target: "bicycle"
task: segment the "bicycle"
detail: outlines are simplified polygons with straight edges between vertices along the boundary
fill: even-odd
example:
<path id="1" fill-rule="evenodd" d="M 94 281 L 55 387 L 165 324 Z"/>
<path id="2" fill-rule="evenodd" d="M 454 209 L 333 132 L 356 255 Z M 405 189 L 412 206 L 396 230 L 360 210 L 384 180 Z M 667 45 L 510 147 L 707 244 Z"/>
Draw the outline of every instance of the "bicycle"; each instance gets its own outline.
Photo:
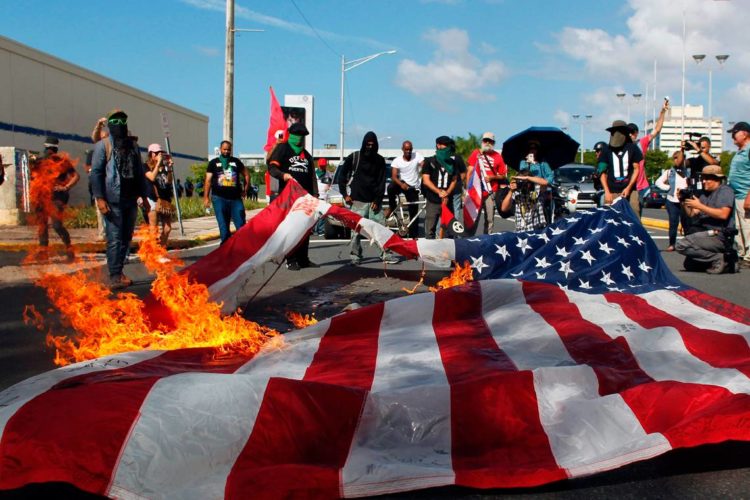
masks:
<path id="1" fill-rule="evenodd" d="M 420 200 L 415 202 L 408 202 L 402 192 L 398 198 L 398 203 L 395 209 L 385 219 L 385 226 L 396 232 L 400 237 L 408 237 L 410 227 L 414 224 L 418 224 L 419 217 L 426 212 L 426 201 L 420 197 Z M 409 209 L 412 205 L 416 205 L 418 209 L 414 217 L 410 218 Z"/>

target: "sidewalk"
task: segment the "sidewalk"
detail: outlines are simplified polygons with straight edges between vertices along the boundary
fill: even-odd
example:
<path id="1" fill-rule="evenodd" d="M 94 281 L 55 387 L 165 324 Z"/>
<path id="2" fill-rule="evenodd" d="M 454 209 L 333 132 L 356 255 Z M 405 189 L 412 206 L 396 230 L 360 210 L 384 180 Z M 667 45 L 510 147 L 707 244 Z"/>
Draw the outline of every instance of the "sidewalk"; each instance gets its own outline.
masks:
<path id="1" fill-rule="evenodd" d="M 211 215 L 183 220 L 184 236 L 181 232 L 179 223 L 174 220 L 168 244 L 169 249 L 186 248 L 199 245 L 204 242 L 219 239 L 219 233 L 215 216 Z M 0 250 L 9 251 L 26 251 L 38 245 L 36 226 L 6 226 L 0 226 Z M 68 228 L 73 245 L 80 251 L 87 252 L 105 252 L 105 242 L 96 240 L 96 228 Z M 60 238 L 50 226 L 50 246 L 55 247 L 62 245 Z M 248 221 L 262 209 L 257 209 L 245 212 Z"/>
<path id="2" fill-rule="evenodd" d="M 184 236 L 180 232 L 179 224 L 174 221 L 168 244 L 169 249 L 187 248 L 199 245 L 204 242 L 219 239 L 219 233 L 214 215 L 183 220 Z M 36 226 L 0 226 L 0 250 L 9 251 L 26 251 L 37 246 Z M 105 241 L 96 241 L 96 229 L 91 228 L 77 229 L 68 228 L 73 244 L 80 251 L 91 253 L 105 251 Z M 645 227 L 657 229 L 668 229 L 668 221 L 644 217 L 642 221 Z M 50 246 L 61 246 L 61 241 L 54 231 L 50 226 Z M 263 209 L 257 209 L 246 212 L 247 221 Z"/>

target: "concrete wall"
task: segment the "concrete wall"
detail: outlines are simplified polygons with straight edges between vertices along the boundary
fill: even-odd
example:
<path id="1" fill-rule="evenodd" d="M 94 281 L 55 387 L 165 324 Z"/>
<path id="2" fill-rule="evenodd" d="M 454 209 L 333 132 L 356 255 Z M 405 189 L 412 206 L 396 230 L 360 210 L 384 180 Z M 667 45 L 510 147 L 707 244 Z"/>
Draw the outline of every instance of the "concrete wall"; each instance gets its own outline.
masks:
<path id="1" fill-rule="evenodd" d="M 176 164 L 176 176 L 183 180 L 190 174 L 189 165 L 205 160 L 208 149 L 208 117 L 105 77 L 0 36 L 0 135 L 0 146 L 12 146 L 32 151 L 41 151 L 46 134 L 60 137 L 61 150 L 80 160 L 77 167 L 82 180 L 71 192 L 71 204 L 81 204 L 88 201 L 87 177 L 84 168 L 85 150 L 93 148 L 89 136 L 97 119 L 117 107 L 126 111 L 129 116 L 128 124 L 132 134 L 139 137 L 139 144 L 143 149 L 153 142 L 164 144 L 161 114 L 166 113 L 170 127 L 171 147 Z"/>

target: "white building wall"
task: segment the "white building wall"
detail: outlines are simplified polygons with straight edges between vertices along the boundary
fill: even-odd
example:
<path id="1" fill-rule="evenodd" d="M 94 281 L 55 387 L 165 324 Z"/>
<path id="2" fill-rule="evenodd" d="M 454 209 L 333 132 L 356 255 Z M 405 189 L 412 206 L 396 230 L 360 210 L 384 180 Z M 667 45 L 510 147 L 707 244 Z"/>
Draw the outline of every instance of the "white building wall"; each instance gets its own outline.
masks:
<path id="1" fill-rule="evenodd" d="M 132 134 L 139 137 L 139 145 L 144 149 L 152 142 L 165 143 L 160 113 L 165 112 L 169 120 L 172 152 L 176 163 L 175 169 L 177 177 L 183 180 L 190 174 L 190 165 L 205 160 L 208 149 L 208 117 L 178 105 L 128 86 L 0 36 L 0 135 L 0 145 L 41 152 L 46 134 L 60 137 L 61 150 L 80 160 L 77 167 L 82 178 L 71 194 L 71 204 L 80 204 L 88 200 L 88 184 L 84 169 L 85 151 L 94 147 L 89 137 L 97 119 L 116 107 L 124 110 L 129 115 L 128 124 Z"/>
<path id="2" fill-rule="evenodd" d="M 670 155 L 675 151 L 679 150 L 683 135 L 682 109 L 679 105 L 671 108 L 665 119 L 661 133 L 654 146 Z M 703 105 L 696 106 L 686 105 L 685 110 L 684 133 L 696 133 L 702 136 L 709 136 L 709 120 L 703 116 Z M 710 123 L 711 154 L 718 156 L 724 148 L 724 121 L 718 117 L 713 117 Z M 653 131 L 654 121 L 649 119 L 647 133 Z"/>

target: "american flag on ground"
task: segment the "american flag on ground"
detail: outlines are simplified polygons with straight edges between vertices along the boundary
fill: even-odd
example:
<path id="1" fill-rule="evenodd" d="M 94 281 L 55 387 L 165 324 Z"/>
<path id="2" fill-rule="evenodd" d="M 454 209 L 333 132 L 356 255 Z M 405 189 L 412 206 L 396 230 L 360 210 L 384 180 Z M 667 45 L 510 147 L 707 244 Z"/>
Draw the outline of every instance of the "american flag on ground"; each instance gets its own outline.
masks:
<path id="1" fill-rule="evenodd" d="M 583 215 L 536 233 L 495 235 L 474 240 L 404 242 L 369 221 L 361 221 L 361 228 L 388 247 L 435 262 L 467 258 L 481 281 L 437 292 L 408 296 L 339 315 L 285 336 L 285 348 L 266 348 L 253 357 L 216 358 L 214 350 L 141 351 L 68 366 L 28 380 L 0 393 L 0 490 L 36 482 L 65 481 L 87 491 L 123 498 L 353 497 L 455 484 L 479 488 L 532 486 L 604 471 L 679 448 L 731 440 L 750 440 L 750 327 L 748 311 L 683 286 L 669 273 L 627 205 L 623 205 Z M 216 252 L 232 270 L 211 274 L 201 260 L 189 270 L 222 295 L 232 288 L 225 282 L 243 278 L 236 270 L 287 252 L 324 212 L 357 222 L 355 215 L 311 201 L 293 188 L 251 223 L 258 233 L 243 229 Z"/>

